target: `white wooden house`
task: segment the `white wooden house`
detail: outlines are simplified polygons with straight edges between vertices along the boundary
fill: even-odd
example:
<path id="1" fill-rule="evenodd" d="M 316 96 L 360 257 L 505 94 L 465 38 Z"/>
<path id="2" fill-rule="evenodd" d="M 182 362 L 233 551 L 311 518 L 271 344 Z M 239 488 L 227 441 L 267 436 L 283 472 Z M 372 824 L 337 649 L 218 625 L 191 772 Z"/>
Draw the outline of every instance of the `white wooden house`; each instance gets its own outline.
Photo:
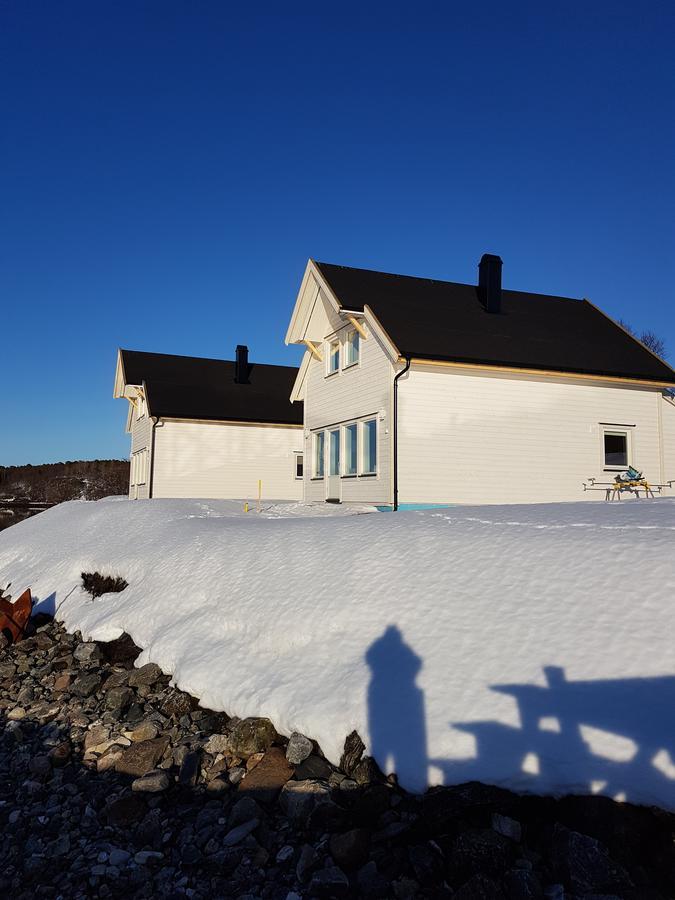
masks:
<path id="1" fill-rule="evenodd" d="M 590 476 L 605 482 L 632 464 L 654 483 L 675 479 L 675 407 L 668 391 L 675 385 L 675 371 L 590 302 L 501 289 L 501 258 L 484 254 L 475 286 L 363 270 L 308 261 L 285 341 L 305 345 L 306 351 L 293 388 L 292 400 L 304 403 L 304 495 L 305 500 L 356 501 L 398 508 L 409 504 L 512 503 L 598 499 L 603 495 L 582 490 Z"/>
<path id="2" fill-rule="evenodd" d="M 302 498 L 303 444 L 302 432 L 303 408 L 289 400 L 297 368 L 249 363 L 247 347 L 238 346 L 235 361 L 218 360 L 124 350 L 118 350 L 114 397 L 128 399 L 127 431 L 131 434 L 131 467 L 129 497 L 139 499 L 168 497 L 256 499 L 260 486 L 263 499 L 298 500 Z"/>

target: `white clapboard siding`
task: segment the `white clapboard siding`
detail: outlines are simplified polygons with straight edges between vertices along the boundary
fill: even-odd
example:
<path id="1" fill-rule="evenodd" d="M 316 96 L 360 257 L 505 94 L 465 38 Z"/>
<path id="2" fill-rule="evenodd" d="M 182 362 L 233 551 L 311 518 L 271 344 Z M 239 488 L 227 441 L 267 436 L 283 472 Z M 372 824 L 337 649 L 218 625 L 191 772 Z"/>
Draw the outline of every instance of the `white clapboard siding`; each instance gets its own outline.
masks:
<path id="1" fill-rule="evenodd" d="M 144 483 L 136 485 L 132 484 L 132 478 L 134 467 L 130 466 L 129 498 L 147 499 L 149 495 L 149 486 L 151 465 L 152 441 L 152 421 L 148 414 L 139 419 L 134 411 L 132 416 L 131 435 L 131 456 L 142 450 L 147 450 L 147 475 Z"/>
<path id="2" fill-rule="evenodd" d="M 476 374 L 448 368 L 415 365 L 399 382 L 399 499 L 401 503 L 517 503 L 603 499 L 604 494 L 583 492 L 582 483 L 591 476 L 610 481 L 616 473 L 604 472 L 601 423 L 631 426 L 632 463 L 654 482 L 662 478 L 658 405 L 665 405 L 659 390 L 569 379 L 496 374 Z"/>
<path id="3" fill-rule="evenodd" d="M 248 425 L 162 421 L 155 428 L 153 497 L 188 498 L 256 499 L 258 492 L 258 480 L 262 481 L 263 499 L 300 500 L 302 496 L 302 481 L 295 478 L 295 451 L 302 451 L 302 428 Z"/>
<path id="4" fill-rule="evenodd" d="M 374 334 L 369 334 L 366 339 L 360 338 L 360 363 L 326 377 L 326 345 L 320 345 L 324 359 L 320 361 L 313 358 L 309 366 L 305 391 L 305 500 L 310 501 L 322 501 L 327 498 L 324 480 L 312 479 L 312 439 L 310 432 L 375 415 L 378 420 L 378 472 L 376 477 L 341 478 L 341 499 L 346 502 L 391 503 L 391 403 L 394 368 Z M 333 313 L 331 327 L 341 329 L 338 333 L 342 338 L 350 328 Z"/>
<path id="5" fill-rule="evenodd" d="M 664 454 L 664 469 L 663 476 L 664 480 L 671 480 L 675 479 L 675 401 L 670 401 L 664 398 L 661 402 L 663 436 Z M 673 491 L 667 492 L 675 497 L 675 485 Z"/>

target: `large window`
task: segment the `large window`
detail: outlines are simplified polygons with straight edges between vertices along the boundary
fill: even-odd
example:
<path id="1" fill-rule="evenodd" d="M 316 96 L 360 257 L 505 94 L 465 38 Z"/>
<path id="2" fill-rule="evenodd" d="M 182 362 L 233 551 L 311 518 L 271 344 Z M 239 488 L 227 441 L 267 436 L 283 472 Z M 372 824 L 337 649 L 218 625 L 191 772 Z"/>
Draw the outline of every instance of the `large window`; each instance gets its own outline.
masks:
<path id="1" fill-rule="evenodd" d="M 377 425 L 376 418 L 363 422 L 362 429 L 362 474 L 374 474 L 377 470 Z"/>
<path id="2" fill-rule="evenodd" d="M 329 343 L 328 364 L 328 375 L 338 372 L 340 360 L 340 345 L 339 340 L 334 340 Z"/>
<path id="3" fill-rule="evenodd" d="M 314 477 L 320 478 L 324 477 L 325 438 L 325 432 L 319 432 L 314 435 L 314 450 L 313 471 Z"/>
<path id="4" fill-rule="evenodd" d="M 359 351 L 360 345 L 359 338 L 359 334 L 355 329 L 348 331 L 345 342 L 345 357 L 344 366 L 347 367 L 358 363 L 359 359 Z"/>
<path id="5" fill-rule="evenodd" d="M 148 474 L 148 462 L 149 456 L 147 448 L 133 453 L 131 460 L 131 484 L 141 485 L 146 483 Z"/>
<path id="6" fill-rule="evenodd" d="M 336 429 L 329 432 L 329 475 L 334 476 L 340 474 L 340 429 Z"/>
<path id="7" fill-rule="evenodd" d="M 629 464 L 629 440 L 627 432 L 605 430 L 604 433 L 604 463 L 606 468 L 626 468 Z"/>
<path id="8" fill-rule="evenodd" d="M 344 475 L 355 475 L 357 472 L 357 424 L 353 423 L 344 427 Z"/>

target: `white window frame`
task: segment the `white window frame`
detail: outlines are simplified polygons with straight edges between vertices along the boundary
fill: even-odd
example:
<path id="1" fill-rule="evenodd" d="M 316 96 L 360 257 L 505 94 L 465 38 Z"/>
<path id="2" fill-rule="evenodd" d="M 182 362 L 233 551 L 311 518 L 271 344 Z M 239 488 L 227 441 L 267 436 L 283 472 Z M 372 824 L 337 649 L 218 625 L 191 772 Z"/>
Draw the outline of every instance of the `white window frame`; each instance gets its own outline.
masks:
<path id="1" fill-rule="evenodd" d="M 147 484 L 148 474 L 148 470 L 149 452 L 147 447 L 132 453 L 131 464 L 130 481 L 131 485 L 139 486 Z"/>
<path id="2" fill-rule="evenodd" d="M 312 450 L 312 478 L 316 480 L 324 480 L 326 467 L 325 465 L 326 445 L 325 431 L 321 430 L 313 433 Z M 321 436 L 322 450 L 321 454 L 318 453 L 318 447 L 320 440 Z M 319 460 L 321 463 L 321 471 L 319 474 L 318 467 Z"/>
<path id="3" fill-rule="evenodd" d="M 342 425 L 342 441 L 343 445 L 342 452 L 342 478 L 353 478 L 358 476 L 359 472 L 359 429 L 358 422 L 350 422 Z M 355 443 L 355 448 L 353 462 L 353 471 L 348 472 L 346 468 L 347 460 L 347 455 L 348 433 L 350 429 L 354 429 L 356 438 Z"/>
<path id="4" fill-rule="evenodd" d="M 379 449 L 378 417 L 374 416 L 362 420 L 361 425 L 361 439 L 358 443 L 360 444 L 359 463 L 359 474 L 362 476 L 372 477 L 378 475 Z M 375 467 L 372 471 L 365 468 L 365 442 L 363 432 L 369 422 L 374 422 L 375 448 Z"/>
<path id="5" fill-rule="evenodd" d="M 327 349 L 326 358 L 326 377 L 334 376 L 340 372 L 340 365 L 342 357 L 342 351 L 340 339 L 337 336 L 330 339 L 326 342 Z M 337 348 L 337 354 L 336 367 L 333 369 L 333 358 L 334 348 Z"/>
<path id="6" fill-rule="evenodd" d="M 342 453 L 341 440 L 342 428 L 339 426 L 327 429 L 328 439 L 328 477 L 341 476 Z M 333 471 L 333 445 L 337 450 L 336 471 Z"/>
<path id="7" fill-rule="evenodd" d="M 293 473 L 295 481 L 300 481 L 304 480 L 304 451 L 294 451 L 293 468 Z M 298 470 L 298 465 L 299 461 L 302 468 L 303 472 L 302 476 L 297 474 Z"/>
<path id="8" fill-rule="evenodd" d="M 351 368 L 360 364 L 361 345 L 361 338 L 359 332 L 354 327 L 346 331 L 343 349 L 343 370 Z M 356 358 L 350 361 L 349 360 L 350 348 L 354 347 L 352 338 L 356 339 L 357 345 Z"/>
<path id="9" fill-rule="evenodd" d="M 632 439 L 632 426 L 628 426 L 605 424 L 601 426 L 601 457 L 603 470 L 617 472 L 626 471 L 633 464 Z M 607 435 L 624 437 L 626 445 L 626 464 L 616 464 L 608 463 L 606 458 L 605 439 Z"/>

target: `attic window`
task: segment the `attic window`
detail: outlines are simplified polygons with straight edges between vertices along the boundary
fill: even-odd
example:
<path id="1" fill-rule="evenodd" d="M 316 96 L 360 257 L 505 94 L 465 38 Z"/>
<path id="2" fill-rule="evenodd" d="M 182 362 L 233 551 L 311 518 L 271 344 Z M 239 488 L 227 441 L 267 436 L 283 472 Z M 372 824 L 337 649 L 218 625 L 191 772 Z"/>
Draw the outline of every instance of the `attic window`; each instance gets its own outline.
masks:
<path id="1" fill-rule="evenodd" d="M 328 375 L 338 372 L 340 359 L 340 344 L 339 340 L 334 340 L 329 343 L 328 364 Z"/>

